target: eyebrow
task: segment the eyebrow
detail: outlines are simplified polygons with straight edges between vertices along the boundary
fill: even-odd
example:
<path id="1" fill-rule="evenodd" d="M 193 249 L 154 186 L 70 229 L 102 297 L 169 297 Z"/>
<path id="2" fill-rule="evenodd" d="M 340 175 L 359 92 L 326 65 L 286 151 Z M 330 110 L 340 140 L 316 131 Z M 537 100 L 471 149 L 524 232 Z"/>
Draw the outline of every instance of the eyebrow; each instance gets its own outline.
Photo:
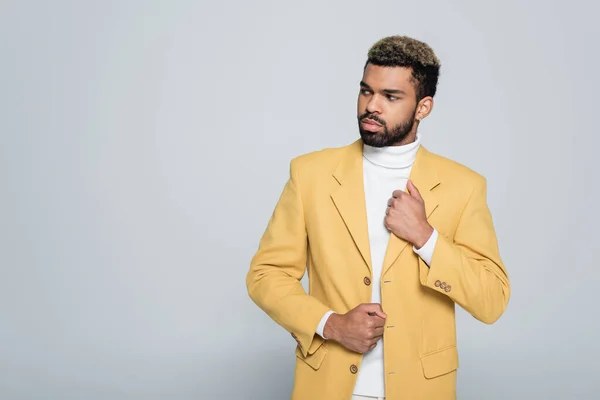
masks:
<path id="1" fill-rule="evenodd" d="M 399 94 L 406 95 L 407 93 L 401 90 L 397 89 L 383 89 L 382 92 L 390 94 Z M 372 88 L 367 84 L 363 81 L 361 81 L 360 84 L 360 86 L 372 91 Z"/>

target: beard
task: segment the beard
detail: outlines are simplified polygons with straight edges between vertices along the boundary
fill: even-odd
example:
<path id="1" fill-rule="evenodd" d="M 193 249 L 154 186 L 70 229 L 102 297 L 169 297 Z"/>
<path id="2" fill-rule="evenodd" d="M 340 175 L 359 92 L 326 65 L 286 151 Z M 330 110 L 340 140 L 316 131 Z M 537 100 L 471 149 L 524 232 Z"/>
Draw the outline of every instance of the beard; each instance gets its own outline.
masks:
<path id="1" fill-rule="evenodd" d="M 416 112 L 416 107 L 410 118 L 388 129 L 387 123 L 383 120 L 375 115 L 367 112 L 358 117 L 360 135 L 364 144 L 374 147 L 383 147 L 392 146 L 403 141 L 408 136 L 412 129 L 415 120 Z M 370 119 L 382 125 L 384 131 L 380 132 L 373 132 L 363 129 L 360 123 L 363 119 Z"/>

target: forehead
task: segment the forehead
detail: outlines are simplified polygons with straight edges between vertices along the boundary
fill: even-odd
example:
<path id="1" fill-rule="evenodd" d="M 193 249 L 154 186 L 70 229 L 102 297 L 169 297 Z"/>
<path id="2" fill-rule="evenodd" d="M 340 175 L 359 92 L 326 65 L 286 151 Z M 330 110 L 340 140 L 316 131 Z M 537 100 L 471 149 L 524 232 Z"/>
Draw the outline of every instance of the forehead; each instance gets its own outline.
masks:
<path id="1" fill-rule="evenodd" d="M 409 93 L 414 91 L 412 79 L 412 72 L 410 68 L 406 67 L 386 67 L 368 64 L 363 73 L 363 81 L 368 85 L 375 90 L 394 89 L 399 89 Z"/>

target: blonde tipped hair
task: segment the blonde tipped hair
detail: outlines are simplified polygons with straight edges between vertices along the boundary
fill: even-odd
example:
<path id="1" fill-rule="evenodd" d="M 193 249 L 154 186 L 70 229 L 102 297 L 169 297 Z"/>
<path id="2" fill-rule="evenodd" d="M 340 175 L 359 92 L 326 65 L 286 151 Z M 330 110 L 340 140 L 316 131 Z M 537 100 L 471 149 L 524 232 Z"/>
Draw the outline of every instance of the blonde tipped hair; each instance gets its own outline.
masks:
<path id="1" fill-rule="evenodd" d="M 403 67 L 411 69 L 417 95 L 417 101 L 428 96 L 433 97 L 436 93 L 441 63 L 430 46 L 423 42 L 407 36 L 390 36 L 379 40 L 368 50 L 368 57 L 365 67 L 369 64 L 388 67 Z"/>

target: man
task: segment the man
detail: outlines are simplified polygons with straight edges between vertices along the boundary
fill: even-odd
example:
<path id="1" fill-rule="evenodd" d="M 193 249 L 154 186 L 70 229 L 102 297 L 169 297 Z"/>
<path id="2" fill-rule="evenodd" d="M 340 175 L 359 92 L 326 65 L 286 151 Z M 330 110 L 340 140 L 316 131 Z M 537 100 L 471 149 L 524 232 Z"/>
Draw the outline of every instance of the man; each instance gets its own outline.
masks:
<path id="1" fill-rule="evenodd" d="M 440 67 L 439 61 L 429 45 L 408 37 L 393 36 L 382 39 L 369 50 L 358 98 L 359 140 L 347 146 L 313 152 L 293 159 L 290 166 L 290 175 L 253 259 L 247 277 L 248 292 L 253 301 L 297 341 L 293 400 L 399 399 L 455 399 L 458 356 L 456 345 L 455 303 L 481 321 L 491 325 L 504 313 L 510 296 L 509 278 L 500 256 L 491 215 L 486 202 L 486 181 L 481 175 L 453 161 L 430 152 L 421 145 L 417 127 L 432 111 Z M 308 269 L 309 293 L 305 293 L 300 280 Z"/>

